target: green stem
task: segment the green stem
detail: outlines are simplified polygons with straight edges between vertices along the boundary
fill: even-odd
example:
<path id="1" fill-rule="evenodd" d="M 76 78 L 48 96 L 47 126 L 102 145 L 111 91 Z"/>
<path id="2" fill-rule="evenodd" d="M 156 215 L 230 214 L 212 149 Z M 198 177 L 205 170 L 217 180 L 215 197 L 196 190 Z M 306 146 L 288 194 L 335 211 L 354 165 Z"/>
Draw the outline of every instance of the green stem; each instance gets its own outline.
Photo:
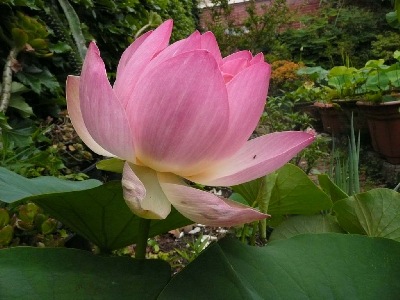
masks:
<path id="1" fill-rule="evenodd" d="M 135 250 L 135 258 L 138 259 L 145 259 L 146 255 L 147 242 L 149 234 L 151 219 L 148 219 L 140 218 L 139 222 L 138 239 Z"/>
<path id="2" fill-rule="evenodd" d="M 0 112 L 4 112 L 5 113 L 8 107 L 11 96 L 12 74 L 12 65 L 16 59 L 18 53 L 18 49 L 14 47 L 14 48 L 11 49 L 6 61 L 3 71 L 2 83 L 2 87 L 0 95 Z"/>

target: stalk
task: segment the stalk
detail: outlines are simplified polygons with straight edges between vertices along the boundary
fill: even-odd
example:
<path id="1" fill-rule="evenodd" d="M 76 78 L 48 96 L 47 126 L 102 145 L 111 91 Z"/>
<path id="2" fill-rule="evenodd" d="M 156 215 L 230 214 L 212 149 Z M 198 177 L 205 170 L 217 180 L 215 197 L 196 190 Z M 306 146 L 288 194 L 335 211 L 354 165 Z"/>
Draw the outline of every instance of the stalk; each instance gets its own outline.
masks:
<path id="1" fill-rule="evenodd" d="M 18 52 L 18 51 L 15 47 L 11 49 L 6 61 L 6 63 L 3 70 L 2 82 L 2 86 L 0 100 L 0 112 L 4 112 L 5 113 L 8 107 L 11 95 L 12 73 L 12 64 L 14 60 L 15 62 Z"/>
<path id="2" fill-rule="evenodd" d="M 136 244 L 135 253 L 135 258 L 138 259 L 145 259 L 146 257 L 147 242 L 148 240 L 151 219 L 148 219 L 140 218 L 139 221 L 138 240 Z"/>

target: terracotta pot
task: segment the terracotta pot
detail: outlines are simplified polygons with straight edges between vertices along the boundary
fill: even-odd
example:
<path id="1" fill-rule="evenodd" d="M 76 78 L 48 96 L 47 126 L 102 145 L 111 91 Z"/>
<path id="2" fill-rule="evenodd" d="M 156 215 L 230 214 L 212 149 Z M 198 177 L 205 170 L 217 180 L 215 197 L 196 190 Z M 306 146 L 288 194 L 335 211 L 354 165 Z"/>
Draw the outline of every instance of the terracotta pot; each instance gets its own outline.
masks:
<path id="1" fill-rule="evenodd" d="M 351 119 L 353 115 L 353 120 L 354 128 L 356 135 L 359 131 L 363 140 L 368 139 L 368 127 L 366 119 L 362 110 L 360 110 L 356 104 L 357 100 L 334 100 L 333 103 L 325 103 L 317 102 L 313 104 L 319 108 L 325 132 L 335 135 L 349 135 L 351 128 Z"/>
<path id="2" fill-rule="evenodd" d="M 348 127 L 347 123 L 348 121 L 345 115 L 340 106 L 329 103 L 314 102 L 314 104 L 319 110 L 323 126 L 323 131 L 330 134 L 336 136 L 347 133 L 347 129 Z"/>
<path id="3" fill-rule="evenodd" d="M 364 113 L 367 119 L 372 143 L 374 150 L 386 158 L 389 163 L 396 164 L 400 164 L 400 111 L 399 113 L 400 105 L 400 101 L 393 101 L 379 104 L 375 104 L 368 102 L 359 101 L 357 104 Z"/>

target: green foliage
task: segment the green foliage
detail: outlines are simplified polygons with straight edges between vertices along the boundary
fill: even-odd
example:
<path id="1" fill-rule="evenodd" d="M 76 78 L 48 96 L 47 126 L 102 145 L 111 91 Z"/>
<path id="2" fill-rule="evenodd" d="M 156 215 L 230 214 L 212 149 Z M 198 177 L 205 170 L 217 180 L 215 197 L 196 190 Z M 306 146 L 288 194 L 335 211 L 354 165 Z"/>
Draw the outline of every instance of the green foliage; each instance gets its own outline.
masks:
<path id="1" fill-rule="evenodd" d="M 117 2 L 109 0 L 98 1 L 74 0 L 72 4 L 83 25 L 82 29 L 87 40 L 95 39 L 102 53 L 102 57 L 110 70 L 115 70 L 120 56 L 126 48 L 134 39 L 135 34 L 142 28 L 149 23 L 151 16 L 150 12 L 157 13 L 164 20 L 170 18 L 175 19 L 174 30 L 172 37 L 172 41 L 186 37 L 195 30 L 196 22 L 193 12 L 193 3 L 188 0 L 184 1 L 170 0 L 157 1 L 147 0 L 133 0 L 121 2 Z M 154 23 L 153 28 L 158 24 Z"/>
<path id="2" fill-rule="evenodd" d="M 370 48 L 371 42 L 376 40 L 376 35 L 384 31 L 390 31 L 384 20 L 385 9 L 381 7 L 380 9 L 370 10 L 365 8 L 352 6 L 343 6 L 337 7 L 332 4 L 328 4 L 320 8 L 318 15 L 307 16 L 301 19 L 302 27 L 299 29 L 290 29 L 284 32 L 280 37 L 289 50 L 292 55 L 293 60 L 302 61 L 308 65 L 320 65 L 324 67 L 331 67 L 335 65 L 345 65 L 346 58 L 350 58 L 350 64 L 354 66 L 359 67 L 371 57 Z"/>
<path id="3" fill-rule="evenodd" d="M 333 208 L 341 225 L 347 232 L 352 233 L 363 234 L 374 237 L 383 237 L 395 240 L 400 242 L 400 193 L 387 189 L 375 189 L 370 191 L 352 196 L 338 201 L 334 204 Z"/>
<path id="4" fill-rule="evenodd" d="M 242 40 L 240 46 L 241 49 L 248 49 L 254 53 L 263 52 L 268 55 L 279 54 L 274 52 L 280 45 L 276 37 L 283 26 L 290 22 L 291 16 L 286 0 L 274 0 L 268 5 L 263 6 L 260 14 L 257 10 L 256 1 L 250 1 L 249 5 L 246 8 L 248 15 L 244 23 L 245 30 L 242 34 Z M 283 55 L 281 52 L 279 56 Z"/>
<path id="5" fill-rule="evenodd" d="M 268 5 L 263 6 L 257 9 L 257 1 L 249 1 L 246 7 L 247 16 L 243 24 L 238 24 L 232 15 L 232 9 L 228 4 L 227 0 L 212 1 L 214 5 L 211 9 L 211 19 L 206 26 L 208 30 L 212 31 L 215 35 L 219 44 L 222 54 L 225 56 L 240 49 L 250 50 L 254 53 L 261 52 L 265 52 L 268 57 L 277 57 L 284 59 L 283 55 L 284 49 L 276 37 L 283 26 L 289 24 L 291 17 L 287 4 L 285 0 L 274 0 Z"/>
<path id="6" fill-rule="evenodd" d="M 360 193 L 359 167 L 360 147 L 360 134 L 358 134 L 358 138 L 356 139 L 354 127 L 353 116 L 352 114 L 351 121 L 350 132 L 350 136 L 348 139 L 348 149 L 343 156 L 335 147 L 335 140 L 333 144 L 331 164 L 331 169 L 329 173 L 335 184 L 337 186 L 345 193 L 348 195 L 352 195 Z"/>
<path id="7" fill-rule="evenodd" d="M 379 59 L 383 59 L 387 62 L 391 63 L 394 62 L 392 53 L 396 50 L 400 49 L 400 32 L 387 32 L 384 34 L 379 34 L 376 36 L 376 40 L 371 43 L 372 48 L 371 49 L 371 53 L 373 56 L 373 58 Z"/>
<path id="8" fill-rule="evenodd" d="M 400 285 L 399 281 L 400 267 L 398 256 L 400 249 L 400 244 L 394 241 L 377 238 L 373 239 L 355 235 L 331 234 L 307 234 L 284 240 L 274 242 L 263 248 L 250 247 L 233 240 L 225 239 L 211 246 L 196 260 L 184 270 L 174 277 L 160 295 L 159 299 L 318 299 L 345 299 L 350 298 L 373 299 L 379 298 L 396 299 Z M 200 288 L 201 294 L 192 294 Z"/>
<path id="9" fill-rule="evenodd" d="M 29 202 L 28 203 L 15 207 L 0 208 L 0 247 L 32 245 L 43 247 L 57 247 L 64 246 L 65 239 L 69 236 L 64 229 L 59 229 L 60 223 L 57 221 L 44 214 L 42 210 L 33 203 Z"/>
<path id="10" fill-rule="evenodd" d="M 127 299 L 135 295 L 140 295 L 141 299 L 227 299 L 318 299 L 329 297 L 373 299 L 380 297 L 387 299 L 396 299 L 399 286 L 400 265 L 398 258 L 400 244 L 394 241 L 376 238 L 369 238 L 357 235 L 327 234 L 314 235 L 308 234 L 272 243 L 265 248 L 257 248 L 244 245 L 232 239 L 225 239 L 210 246 L 193 262 L 187 268 L 171 279 L 170 268 L 166 263 L 158 260 L 136 260 L 126 257 L 112 257 L 96 256 L 88 252 L 69 249 L 38 249 L 26 247 L 0 250 L 0 275 L 4 286 L 0 292 L 1 297 L 7 299 L 21 298 L 26 295 L 35 295 L 45 300 L 55 295 L 60 299 L 83 298 L 111 298 Z M 200 289 L 202 293 L 193 293 Z"/>
<path id="11" fill-rule="evenodd" d="M 301 169 L 293 165 L 288 164 L 277 171 L 264 177 L 239 185 L 232 187 L 233 191 L 238 194 L 233 196 L 235 200 L 239 197 L 243 199 L 248 205 L 259 208 L 259 210 L 272 216 L 267 222 L 260 221 L 260 235 L 263 240 L 267 238 L 266 234 L 267 228 L 272 224 L 277 225 L 283 220 L 286 215 L 295 214 L 314 214 L 320 211 L 330 209 L 332 203 L 327 194 L 320 190 Z M 253 237 L 257 233 L 255 229 L 251 234 Z M 244 231 L 243 231 L 241 236 L 244 241 Z M 292 188 L 294 187 L 302 187 L 300 188 Z"/>
<path id="12" fill-rule="evenodd" d="M 182 258 L 186 260 L 187 263 L 194 261 L 207 246 L 209 244 L 209 240 L 206 238 L 201 234 L 199 237 L 195 238 L 193 236 L 193 241 L 188 243 L 186 249 L 178 249 L 176 248 L 175 250 Z"/>
<path id="13" fill-rule="evenodd" d="M 123 199 L 121 183 L 116 181 L 109 182 L 103 185 L 98 181 L 90 180 L 79 182 L 72 182 L 52 177 L 44 177 L 29 179 L 24 178 L 4 169 L 0 169 L 0 201 L 17 204 L 22 201 L 31 200 L 41 207 L 66 226 L 95 244 L 104 252 L 118 249 L 136 242 L 137 238 L 140 218 L 131 212 Z M 192 223 L 174 209 L 165 220 L 152 220 L 150 227 L 150 237 L 190 224 Z"/>
<path id="14" fill-rule="evenodd" d="M 3 124 L 1 137 L 2 145 L 0 153 L 0 165 L 27 177 L 35 177 L 43 175 L 49 175 L 61 177 L 67 176 L 75 180 L 82 180 L 87 178 L 86 174 L 79 173 L 80 168 L 77 169 L 77 173 L 72 174 L 72 171 L 76 166 L 78 162 L 82 167 L 92 159 L 92 155 L 73 137 L 66 127 L 55 125 L 42 124 L 38 126 L 30 120 L 18 121 L 20 122 L 13 121 Z"/>
<path id="15" fill-rule="evenodd" d="M 28 294 L 30 298 L 51 299 L 56 295 L 57 299 L 128 299 L 139 294 L 141 299 L 155 299 L 170 279 L 170 268 L 167 263 L 159 260 L 148 260 L 144 261 L 136 260 L 126 257 L 108 257 L 96 256 L 86 251 L 81 251 L 73 249 L 53 248 L 42 249 L 25 247 L 0 250 L 0 263 L 2 267 L 0 271 L 0 276 L 4 285 L 0 292 L 0 299 L 24 299 Z"/>

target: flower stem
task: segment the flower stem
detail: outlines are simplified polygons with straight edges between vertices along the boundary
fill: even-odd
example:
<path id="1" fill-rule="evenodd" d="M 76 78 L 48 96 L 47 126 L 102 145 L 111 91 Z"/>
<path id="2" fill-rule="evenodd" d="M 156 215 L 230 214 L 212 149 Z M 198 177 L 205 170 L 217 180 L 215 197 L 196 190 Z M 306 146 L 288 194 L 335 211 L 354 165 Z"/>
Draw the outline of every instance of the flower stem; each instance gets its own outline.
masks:
<path id="1" fill-rule="evenodd" d="M 148 238 L 151 220 L 152 219 L 148 219 L 140 218 L 139 222 L 138 239 L 136 244 L 135 253 L 135 258 L 138 259 L 145 259 L 146 255 L 147 242 Z"/>

